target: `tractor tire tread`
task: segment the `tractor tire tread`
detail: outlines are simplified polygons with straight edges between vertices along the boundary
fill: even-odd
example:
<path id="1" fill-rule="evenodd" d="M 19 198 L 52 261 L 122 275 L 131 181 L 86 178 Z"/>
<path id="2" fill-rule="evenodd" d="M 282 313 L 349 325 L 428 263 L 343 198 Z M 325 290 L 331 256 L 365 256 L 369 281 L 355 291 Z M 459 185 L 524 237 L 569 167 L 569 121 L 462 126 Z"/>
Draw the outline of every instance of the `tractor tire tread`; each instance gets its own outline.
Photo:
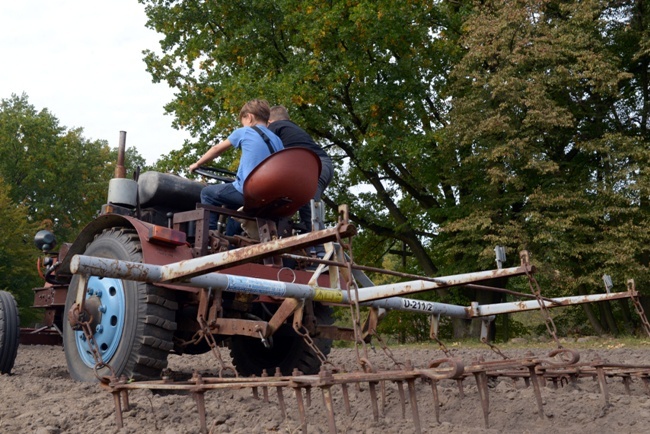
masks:
<path id="1" fill-rule="evenodd" d="M 19 315 L 17 304 L 14 297 L 8 292 L 4 291 L 0 291 L 0 374 L 10 374 L 14 365 L 20 338 Z"/>

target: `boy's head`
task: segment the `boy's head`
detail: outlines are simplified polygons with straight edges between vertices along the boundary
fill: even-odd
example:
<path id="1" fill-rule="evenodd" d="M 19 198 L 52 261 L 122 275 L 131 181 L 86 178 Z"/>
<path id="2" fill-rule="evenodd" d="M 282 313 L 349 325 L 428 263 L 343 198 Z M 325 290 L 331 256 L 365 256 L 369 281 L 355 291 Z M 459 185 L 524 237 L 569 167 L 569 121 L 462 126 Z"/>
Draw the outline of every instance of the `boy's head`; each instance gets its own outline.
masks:
<path id="1" fill-rule="evenodd" d="M 249 101 L 244 105 L 240 111 L 239 116 L 240 121 L 245 115 L 250 114 L 254 116 L 256 120 L 265 124 L 268 122 L 270 114 L 270 108 L 268 102 L 265 100 L 258 99 L 254 99 Z"/>
<path id="2" fill-rule="evenodd" d="M 270 123 L 275 121 L 284 120 L 290 120 L 290 118 L 287 110 L 284 106 L 278 105 L 277 105 L 270 108 L 270 116 L 268 122 Z"/>

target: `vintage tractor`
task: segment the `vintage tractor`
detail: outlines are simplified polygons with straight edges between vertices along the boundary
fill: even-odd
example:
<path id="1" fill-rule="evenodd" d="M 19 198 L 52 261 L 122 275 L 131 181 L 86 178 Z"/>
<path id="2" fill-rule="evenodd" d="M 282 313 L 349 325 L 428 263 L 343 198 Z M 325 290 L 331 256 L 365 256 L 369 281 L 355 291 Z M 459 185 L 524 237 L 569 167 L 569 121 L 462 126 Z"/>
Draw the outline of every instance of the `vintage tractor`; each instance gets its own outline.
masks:
<path id="1" fill-rule="evenodd" d="M 236 255 L 242 247 L 253 249 L 263 243 L 295 235 L 302 229 L 290 219 L 300 206 L 308 202 L 316 190 L 320 161 L 316 155 L 304 148 L 290 148 L 275 153 L 257 167 L 245 183 L 245 206 L 240 212 L 200 204 L 200 192 L 204 184 L 173 175 L 154 172 L 143 173 L 134 180 L 125 178 L 124 159 L 125 133 L 121 135 L 116 176 L 109 184 L 108 199 L 97 218 L 84 228 L 72 244 L 65 244 L 54 254 L 51 250 L 55 243 L 50 233 L 40 231 L 35 240 L 38 247 L 51 255 L 46 261 L 45 287 L 36 289 L 35 305 L 46 308 L 46 325 L 61 329 L 69 371 L 76 380 L 90 381 L 109 370 L 134 378 L 157 378 L 166 366 L 168 353 L 203 353 L 227 341 L 237 370 L 241 375 L 262 374 L 262 370 L 278 367 L 287 374 L 296 368 L 306 373 L 317 372 L 321 363 L 315 352 L 329 353 L 332 337 L 316 331 L 318 326 L 332 325 L 332 309 L 319 302 L 307 302 L 304 306 L 303 323 L 315 339 L 308 344 L 286 320 L 293 310 L 278 312 L 283 300 L 269 296 L 228 292 L 213 288 L 200 289 L 172 282 L 156 284 L 114 278 L 73 274 L 70 267 L 75 254 L 101 258 L 158 265 L 180 262 L 221 252 Z M 314 274 L 306 270 L 307 262 L 280 258 L 277 250 L 272 256 L 230 261 L 227 274 L 270 279 L 284 279 L 306 285 Z M 224 235 L 225 222 L 230 216 L 255 225 L 255 239 L 248 233 L 231 237 Z M 234 180 L 214 170 L 199 169 L 201 174 L 228 182 Z M 219 230 L 209 230 L 208 224 L 211 213 L 219 216 Z M 290 250 L 298 252 L 308 243 L 303 242 Z M 342 235 L 353 234 L 350 225 Z"/>
<path id="2" fill-rule="evenodd" d="M 431 316 L 431 336 L 435 337 L 440 316 L 483 319 L 485 334 L 495 314 L 630 297 L 637 293 L 625 292 L 548 300 L 538 295 L 527 301 L 489 305 L 456 306 L 401 297 L 414 293 L 464 285 L 487 286 L 491 280 L 515 276 L 530 276 L 534 270 L 524 251 L 519 267 L 502 268 L 500 258 L 496 270 L 433 278 L 404 275 L 416 280 L 376 287 L 363 272 L 369 270 L 352 262 L 348 240 L 356 233 L 342 206 L 336 224 L 325 229 L 318 204 L 312 203 L 313 230 L 308 232 L 290 219 L 314 194 L 321 161 L 311 152 L 302 148 L 289 148 L 272 154 L 253 171 L 244 185 L 245 205 L 241 211 L 199 204 L 203 184 L 170 174 L 147 172 L 126 179 L 124 165 L 125 133 L 121 133 L 116 172 L 108 187 L 108 199 L 97 218 L 87 225 L 72 244 L 63 244 L 54 252 L 55 241 L 49 232 L 39 232 L 34 242 L 48 256 L 43 262 L 45 286 L 35 289 L 35 306 L 45 309 L 44 327 L 21 331 L 24 342 L 37 336 L 62 339 L 70 375 L 78 381 L 96 381 L 106 376 L 156 380 L 166 368 L 168 354 L 213 352 L 221 370 L 230 369 L 243 376 L 279 372 L 285 376 L 297 371 L 307 374 L 316 374 L 329 353 L 333 339 L 353 340 L 358 345 L 369 341 L 386 309 L 418 312 Z M 14 301 L 0 292 L 0 344 L 4 341 L 0 369 L 11 370 L 17 344 L 17 315 Z M 331 307 L 335 305 L 350 307 L 352 327 L 334 327 Z M 224 235 L 227 218 L 238 219 L 247 230 L 242 235 Z M 228 173 L 205 169 L 201 173 L 226 182 Z M 224 345 L 229 347 L 233 365 L 224 363 L 219 352 Z M 311 252 L 315 246 L 324 246 L 325 256 L 321 259 Z M 210 216 L 218 216 L 218 230 L 209 230 Z M 364 320 L 359 313 L 362 306 L 368 307 Z"/>

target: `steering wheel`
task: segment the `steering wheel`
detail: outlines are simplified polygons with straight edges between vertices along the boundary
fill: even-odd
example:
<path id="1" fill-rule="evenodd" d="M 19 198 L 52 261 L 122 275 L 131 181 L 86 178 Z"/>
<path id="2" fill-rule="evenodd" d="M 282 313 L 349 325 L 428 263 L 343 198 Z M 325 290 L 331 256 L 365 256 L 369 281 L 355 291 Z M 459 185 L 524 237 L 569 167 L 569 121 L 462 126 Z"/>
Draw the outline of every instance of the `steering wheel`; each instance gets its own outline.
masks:
<path id="1" fill-rule="evenodd" d="M 193 171 L 196 173 L 205 176 L 209 178 L 218 180 L 224 182 L 229 183 L 235 180 L 236 173 L 226 169 L 209 166 L 200 166 Z"/>

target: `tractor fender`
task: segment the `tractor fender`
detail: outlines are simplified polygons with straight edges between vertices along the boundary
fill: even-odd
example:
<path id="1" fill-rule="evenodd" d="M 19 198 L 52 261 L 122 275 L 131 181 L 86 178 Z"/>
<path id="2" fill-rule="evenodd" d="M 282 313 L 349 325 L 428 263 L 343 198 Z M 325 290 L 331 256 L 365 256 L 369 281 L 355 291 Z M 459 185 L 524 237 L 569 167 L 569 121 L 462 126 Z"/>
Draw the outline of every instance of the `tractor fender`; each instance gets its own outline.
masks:
<path id="1" fill-rule="evenodd" d="M 159 265 L 164 265 L 192 258 L 191 248 L 188 244 L 176 245 L 150 241 L 150 231 L 155 225 L 143 222 L 134 217 L 115 214 L 105 214 L 100 216 L 84 227 L 63 257 L 58 259 L 62 262 L 59 266 L 58 272 L 63 273 L 70 274 L 70 263 L 73 256 L 77 254 L 82 254 L 85 250 L 87 245 L 94 240 L 95 236 L 102 233 L 106 229 L 117 227 L 123 227 L 135 229 L 141 241 L 142 249 L 143 262 L 148 264 Z"/>

